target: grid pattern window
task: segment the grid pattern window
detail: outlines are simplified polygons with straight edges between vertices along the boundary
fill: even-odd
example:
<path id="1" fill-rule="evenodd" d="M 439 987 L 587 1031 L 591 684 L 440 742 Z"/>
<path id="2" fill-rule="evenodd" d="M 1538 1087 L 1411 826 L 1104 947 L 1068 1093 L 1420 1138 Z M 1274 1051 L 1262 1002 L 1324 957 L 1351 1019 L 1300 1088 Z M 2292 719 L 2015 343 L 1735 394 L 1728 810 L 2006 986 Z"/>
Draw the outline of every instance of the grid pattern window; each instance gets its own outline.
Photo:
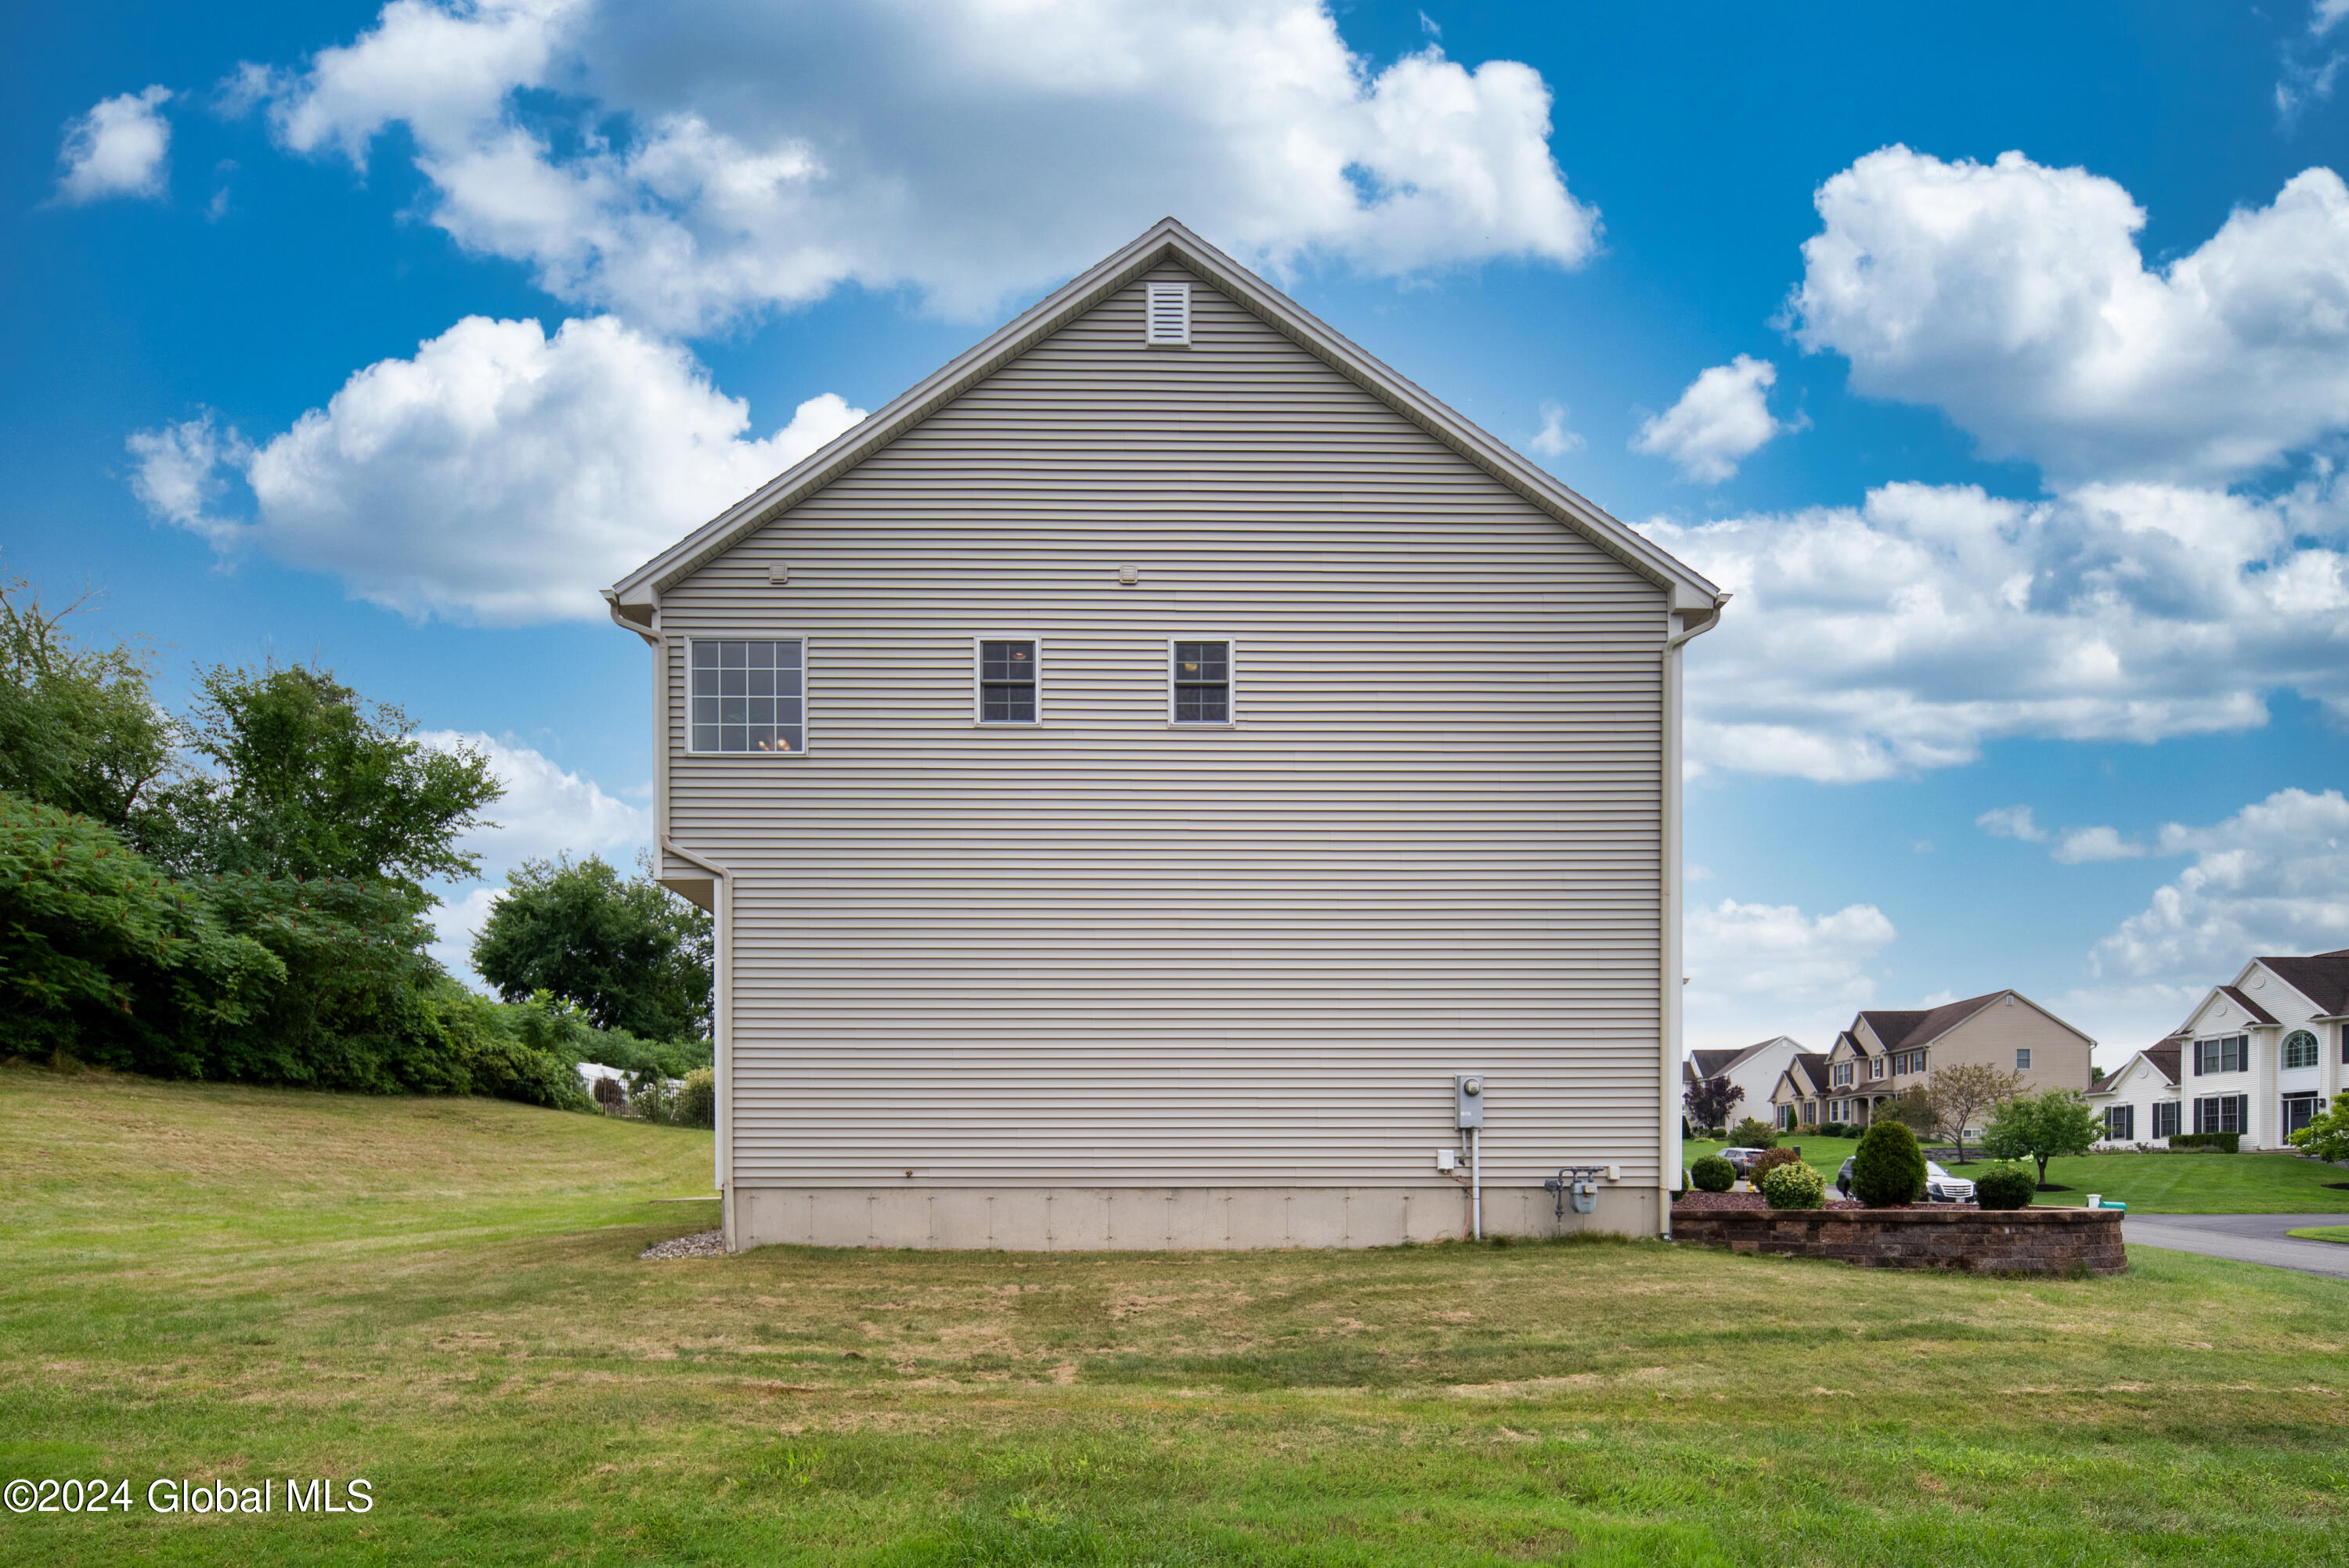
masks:
<path id="1" fill-rule="evenodd" d="M 1177 723 L 1221 725 L 1231 722 L 1231 644 L 1224 641 L 1178 641 L 1172 645 L 1173 720 Z"/>
<path id="2" fill-rule="evenodd" d="M 1870 1079 L 1880 1079 L 1885 1077 L 1887 1065 L 1884 1058 L 1879 1057 L 1870 1062 Z"/>
<path id="3" fill-rule="evenodd" d="M 984 723 L 1033 724 L 1038 719 L 1039 648 L 1034 640 L 982 640 L 979 645 L 979 718 Z"/>
<path id="4" fill-rule="evenodd" d="M 2194 1133 L 2230 1132 L 2240 1133 L 2246 1130 L 2248 1097 L 2241 1095 L 2201 1097 L 2195 1101 Z"/>
<path id="5" fill-rule="evenodd" d="M 2179 1130 L 2181 1107 L 2178 1101 L 2157 1101 L 2152 1108 L 2152 1137 L 2158 1140 L 2171 1137 Z"/>
<path id="6" fill-rule="evenodd" d="M 1853 1082 L 1852 1064 L 1846 1062 L 1835 1065 L 1833 1071 L 1833 1082 L 1836 1087 L 1847 1087 Z"/>
<path id="7" fill-rule="evenodd" d="M 2028 1071 L 2032 1065 L 2032 1051 L 2028 1048 L 2016 1048 L 2015 1053 L 2015 1071 Z"/>
<path id="8" fill-rule="evenodd" d="M 2284 1070 L 2315 1067 L 2319 1064 L 2320 1047 L 2316 1036 L 2309 1030 L 2294 1030 L 2284 1038 L 2282 1047 L 2282 1066 Z"/>
<path id="9" fill-rule="evenodd" d="M 2197 1075 L 2248 1070 L 2249 1066 L 2248 1037 L 2242 1034 L 2217 1038 L 2195 1041 L 2194 1070 Z"/>
<path id="10" fill-rule="evenodd" d="M 2108 1140 L 2119 1141 L 2134 1141 L 2134 1106 L 2116 1105 L 2106 1109 L 2106 1135 Z"/>
<path id="11" fill-rule="evenodd" d="M 2285 1138 L 2308 1126 L 2319 1114 L 2321 1098 L 2314 1094 L 2302 1094 L 2284 1097 L 2282 1101 L 2281 1130 Z"/>
<path id="12" fill-rule="evenodd" d="M 696 753 L 747 753 L 797 754 L 805 750 L 803 643 L 795 639 L 758 640 L 692 639 L 691 645 L 689 749 Z"/>

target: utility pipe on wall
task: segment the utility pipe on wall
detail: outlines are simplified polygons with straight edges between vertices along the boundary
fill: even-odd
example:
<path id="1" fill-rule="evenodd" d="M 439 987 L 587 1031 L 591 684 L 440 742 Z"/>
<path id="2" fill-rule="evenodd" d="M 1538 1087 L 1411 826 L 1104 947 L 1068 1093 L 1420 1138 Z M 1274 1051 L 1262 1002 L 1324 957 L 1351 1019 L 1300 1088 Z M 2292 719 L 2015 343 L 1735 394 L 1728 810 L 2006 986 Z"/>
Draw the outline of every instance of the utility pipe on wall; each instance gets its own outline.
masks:
<path id="1" fill-rule="evenodd" d="M 1470 1140 L 1472 1202 L 1472 1222 L 1474 1239 L 1482 1242 L 1481 1171 L 1481 1128 L 1472 1128 L 1467 1130 Z"/>

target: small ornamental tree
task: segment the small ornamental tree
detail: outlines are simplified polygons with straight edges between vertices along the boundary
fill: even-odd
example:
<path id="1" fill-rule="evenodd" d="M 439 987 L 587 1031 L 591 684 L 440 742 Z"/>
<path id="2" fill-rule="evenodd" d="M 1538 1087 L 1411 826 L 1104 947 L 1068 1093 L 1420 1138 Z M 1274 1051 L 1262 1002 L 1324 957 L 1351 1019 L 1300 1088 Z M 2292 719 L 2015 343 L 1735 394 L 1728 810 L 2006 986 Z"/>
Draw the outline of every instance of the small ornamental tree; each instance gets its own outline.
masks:
<path id="1" fill-rule="evenodd" d="M 1727 1160 L 1716 1155 L 1709 1155 L 1696 1161 L 1689 1167 L 1689 1180 L 1697 1190 L 1709 1192 L 1726 1192 L 1733 1186 L 1736 1177 L 1734 1167 Z"/>
<path id="2" fill-rule="evenodd" d="M 1735 1107 L 1744 1098 L 1744 1090 L 1724 1078 L 1716 1077 L 1698 1080 L 1684 1090 L 1683 1101 L 1691 1124 L 1699 1129 L 1726 1127 Z"/>
<path id="3" fill-rule="evenodd" d="M 1889 1207 L 1911 1204 L 1923 1193 L 1926 1181 L 1926 1161 L 1916 1137 L 1906 1126 L 1893 1120 L 1872 1124 L 1862 1138 L 1854 1158 L 1851 1183 L 1852 1194 L 1868 1207 Z"/>
<path id="4" fill-rule="evenodd" d="M 2057 1088 L 2013 1099 L 2002 1105 L 1982 1140 L 1983 1150 L 1998 1160 L 2031 1159 L 2036 1162 L 2039 1186 L 2044 1188 L 2047 1161 L 2054 1156 L 2085 1155 L 2103 1132 L 2103 1126 L 2096 1113 L 2077 1090 Z"/>
<path id="5" fill-rule="evenodd" d="M 1746 1117 L 1730 1130 L 1728 1142 L 1733 1147 L 1770 1150 L 1777 1147 L 1778 1136 L 1776 1130 L 1755 1118 Z"/>
<path id="6" fill-rule="evenodd" d="M 1764 1174 L 1758 1186 L 1772 1209 L 1819 1209 L 1824 1203 L 1825 1181 L 1820 1173 L 1806 1163 L 1797 1161 L 1775 1167 Z"/>
<path id="7" fill-rule="evenodd" d="M 1927 1090 L 1927 1101 L 1933 1116 L 1933 1132 L 1955 1144 L 1959 1163 L 1966 1163 L 1965 1133 L 1978 1117 L 2023 1092 L 2025 1081 L 2021 1074 L 2003 1071 L 1987 1064 L 1965 1063 L 1935 1069 Z"/>
<path id="8" fill-rule="evenodd" d="M 1935 1130 L 1936 1119 L 1924 1086 L 1913 1084 L 1876 1106 L 1872 1119 L 1899 1121 L 1921 1136 L 1930 1135 Z"/>
<path id="9" fill-rule="evenodd" d="M 1800 1158 L 1793 1150 L 1780 1147 L 1772 1147 L 1755 1157 L 1748 1165 L 1746 1179 L 1756 1191 L 1763 1190 L 1763 1181 L 1769 1171 L 1788 1165 L 1802 1163 Z"/>
<path id="10" fill-rule="evenodd" d="M 2349 1161 L 2349 1092 L 2337 1097 L 2330 1110 L 2313 1119 L 2303 1128 L 2289 1135 L 2289 1141 L 2316 1159 L 2331 1162 Z"/>

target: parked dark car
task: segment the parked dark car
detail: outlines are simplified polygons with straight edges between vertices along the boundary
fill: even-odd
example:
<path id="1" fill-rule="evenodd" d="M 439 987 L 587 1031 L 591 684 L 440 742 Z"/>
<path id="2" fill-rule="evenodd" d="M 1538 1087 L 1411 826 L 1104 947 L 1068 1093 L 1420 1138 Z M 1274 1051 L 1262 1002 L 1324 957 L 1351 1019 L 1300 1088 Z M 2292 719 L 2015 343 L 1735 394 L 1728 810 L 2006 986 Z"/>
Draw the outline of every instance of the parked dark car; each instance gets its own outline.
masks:
<path id="1" fill-rule="evenodd" d="M 1975 1202 L 1974 1183 L 1970 1180 L 1953 1177 L 1937 1162 L 1927 1161 L 1926 1202 L 1969 1203 Z M 1839 1193 L 1848 1199 L 1851 1195 L 1851 1180 L 1854 1162 L 1853 1158 L 1847 1158 L 1838 1171 L 1835 1184 Z"/>

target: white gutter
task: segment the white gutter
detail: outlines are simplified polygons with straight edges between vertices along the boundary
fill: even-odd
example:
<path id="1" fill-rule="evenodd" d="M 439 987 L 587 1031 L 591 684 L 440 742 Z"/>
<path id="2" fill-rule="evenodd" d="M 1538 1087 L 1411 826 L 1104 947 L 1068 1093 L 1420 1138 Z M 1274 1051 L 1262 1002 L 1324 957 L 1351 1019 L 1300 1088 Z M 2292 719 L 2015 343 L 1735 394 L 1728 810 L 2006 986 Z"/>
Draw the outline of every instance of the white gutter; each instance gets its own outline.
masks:
<path id="1" fill-rule="evenodd" d="M 1660 1043 L 1660 1234 L 1671 1239 L 1671 1195 L 1681 1186 L 1681 1144 L 1676 1107 L 1682 1048 L 1682 832 L 1681 646 L 1717 624 L 1730 594 L 1721 593 L 1709 618 L 1666 638 L 1661 652 L 1664 689 L 1663 787 L 1664 804 L 1660 899 L 1661 958 L 1660 982 L 1663 1032 Z"/>
<path id="2" fill-rule="evenodd" d="M 613 623 L 640 636 L 654 652 L 652 717 L 654 735 L 656 835 L 659 851 L 710 872 L 713 882 L 713 1071 L 716 1093 L 713 1181 L 721 1196 L 721 1222 L 729 1252 L 739 1250 L 735 1196 L 730 1179 L 731 1161 L 731 879 L 730 870 L 677 843 L 669 835 L 667 641 L 657 630 L 659 612 L 656 603 L 652 629 L 622 615 L 616 592 L 606 589 L 603 594 Z"/>

